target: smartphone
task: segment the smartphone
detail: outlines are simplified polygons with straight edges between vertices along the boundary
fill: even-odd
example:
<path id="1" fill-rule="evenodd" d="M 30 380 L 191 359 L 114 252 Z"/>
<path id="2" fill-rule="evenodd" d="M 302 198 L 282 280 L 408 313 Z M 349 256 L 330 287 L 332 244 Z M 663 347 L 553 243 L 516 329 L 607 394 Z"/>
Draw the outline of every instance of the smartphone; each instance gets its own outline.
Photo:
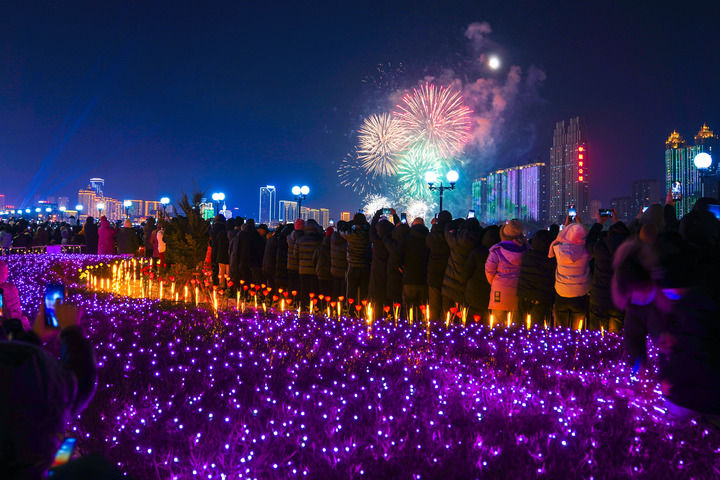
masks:
<path id="1" fill-rule="evenodd" d="M 76 438 L 69 437 L 64 440 L 53 461 L 51 468 L 58 467 L 67 464 L 71 458 L 76 442 Z"/>
<path id="2" fill-rule="evenodd" d="M 643 213 L 646 212 L 649 207 L 648 206 L 644 206 L 646 207 L 643 207 L 642 211 Z"/>
<path id="3" fill-rule="evenodd" d="M 4 317 L 3 316 L 4 304 L 3 293 L 4 293 L 3 289 L 0 288 L 0 318 Z"/>
<path id="4" fill-rule="evenodd" d="M 401 223 L 406 224 L 407 224 L 407 218 L 406 213 L 401 213 Z"/>
<path id="5" fill-rule="evenodd" d="M 59 300 L 61 304 L 65 296 L 65 290 L 63 284 L 54 284 L 50 283 L 46 285 L 45 300 L 45 322 L 48 327 L 58 328 L 59 326 L 55 312 L 56 301 Z"/>
<path id="6" fill-rule="evenodd" d="M 672 183 L 671 192 L 673 200 L 679 200 L 682 196 L 682 186 L 680 182 L 679 181 L 675 181 Z"/>
<path id="7" fill-rule="evenodd" d="M 612 210 L 610 209 L 599 209 L 599 215 L 602 217 L 612 217 Z"/>
<path id="8" fill-rule="evenodd" d="M 361 207 L 359 210 L 358 208 L 358 213 L 364 213 L 364 211 Z"/>
<path id="9" fill-rule="evenodd" d="M 712 204 L 708 205 L 708 210 L 712 213 L 713 213 L 716 218 L 716 219 L 720 220 L 720 205 L 715 204 Z"/>
<path id="10" fill-rule="evenodd" d="M 468 210 L 467 219 L 475 218 L 475 211 L 474 209 L 470 209 Z"/>
<path id="11" fill-rule="evenodd" d="M 574 220 L 577 214 L 577 212 L 574 204 L 571 204 L 568 211 L 568 214 L 571 220 Z"/>
<path id="12" fill-rule="evenodd" d="M 389 208 L 383 208 L 382 213 L 382 214 L 386 216 L 391 215 L 391 209 Z"/>

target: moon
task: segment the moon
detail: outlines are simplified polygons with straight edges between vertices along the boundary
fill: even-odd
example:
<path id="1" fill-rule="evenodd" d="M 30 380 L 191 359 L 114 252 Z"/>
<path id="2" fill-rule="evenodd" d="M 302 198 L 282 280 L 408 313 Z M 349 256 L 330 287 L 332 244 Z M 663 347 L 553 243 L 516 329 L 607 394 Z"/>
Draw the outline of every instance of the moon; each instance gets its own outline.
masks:
<path id="1" fill-rule="evenodd" d="M 492 70 L 496 70 L 500 68 L 501 63 L 499 58 L 494 55 L 489 57 L 488 61 L 488 65 Z"/>

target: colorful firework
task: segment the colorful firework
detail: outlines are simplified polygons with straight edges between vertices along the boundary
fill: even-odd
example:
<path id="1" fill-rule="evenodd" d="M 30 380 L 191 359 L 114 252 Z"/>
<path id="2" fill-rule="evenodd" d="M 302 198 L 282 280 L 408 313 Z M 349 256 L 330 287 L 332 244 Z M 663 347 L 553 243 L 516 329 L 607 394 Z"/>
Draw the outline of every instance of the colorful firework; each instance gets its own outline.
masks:
<path id="1" fill-rule="evenodd" d="M 430 199 L 430 192 L 424 178 L 427 171 L 432 170 L 436 171 L 440 167 L 440 163 L 436 157 L 419 148 L 415 148 L 407 153 L 399 164 L 396 178 L 404 196 L 416 199 Z"/>
<path id="2" fill-rule="evenodd" d="M 405 149 L 406 143 L 405 137 L 397 119 L 386 113 L 376 115 L 374 114 L 365 119 L 358 132 L 359 139 L 357 153 L 360 167 L 369 174 L 376 176 L 391 176 L 395 174 L 397 169 L 398 153 Z"/>
<path id="3" fill-rule="evenodd" d="M 408 223 L 411 223 L 414 219 L 419 217 L 427 220 L 430 213 L 434 210 L 435 204 L 432 202 L 425 201 L 420 199 L 412 199 L 407 202 L 406 207 L 406 211 Z"/>
<path id="4" fill-rule="evenodd" d="M 461 93 L 454 89 L 435 85 L 431 83 L 426 83 L 422 86 L 405 95 L 393 114 L 397 117 L 400 125 L 404 130 L 408 140 L 414 147 L 418 146 L 429 147 L 437 151 L 440 157 L 448 158 L 460 153 L 469 139 L 471 122 L 470 116 L 471 110 L 463 102 Z"/>
<path id="5" fill-rule="evenodd" d="M 366 196 L 363 202 L 363 211 L 368 218 L 372 217 L 379 209 L 387 208 L 393 204 L 389 198 L 385 196 L 376 194 L 372 194 L 367 196 Z"/>
<path id="6" fill-rule="evenodd" d="M 359 195 L 366 195 L 374 191 L 374 185 L 369 176 L 365 174 L 360 167 L 355 153 L 348 153 L 341 161 L 337 171 L 340 182 L 340 184 L 352 190 Z"/>

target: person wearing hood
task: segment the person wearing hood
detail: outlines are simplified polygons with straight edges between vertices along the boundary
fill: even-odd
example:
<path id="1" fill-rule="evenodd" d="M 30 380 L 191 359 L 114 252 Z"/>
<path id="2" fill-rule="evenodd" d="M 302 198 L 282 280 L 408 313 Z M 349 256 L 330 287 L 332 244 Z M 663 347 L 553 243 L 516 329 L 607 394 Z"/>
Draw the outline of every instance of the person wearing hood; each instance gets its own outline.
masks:
<path id="1" fill-rule="evenodd" d="M 445 231 L 446 227 L 452 220 L 452 214 L 448 211 L 443 209 L 438 215 L 429 233 L 426 238 L 426 246 L 429 252 L 427 264 L 427 280 L 430 315 L 432 320 L 437 321 L 441 319 L 443 306 L 442 297 L 442 286 L 445 270 L 447 266 L 450 255 L 450 249 L 445 238 Z"/>
<path id="2" fill-rule="evenodd" d="M 153 244 L 152 235 L 155 229 L 155 217 L 148 217 L 143 227 L 143 243 L 145 250 L 145 258 L 153 258 Z"/>
<path id="3" fill-rule="evenodd" d="M 548 257 L 550 245 L 553 240 L 551 231 L 546 230 L 540 230 L 535 233 L 530 243 L 530 248 L 522 254 L 520 273 L 517 290 L 519 305 L 520 320 L 525 320 L 535 324 L 552 326 L 552 312 L 555 294 L 554 285 L 554 278 L 556 267 L 556 260 Z"/>
<path id="4" fill-rule="evenodd" d="M 401 302 L 403 298 L 403 280 L 402 265 L 405 252 L 405 244 L 410 228 L 406 223 L 396 222 L 391 234 L 384 238 L 385 247 L 388 251 L 387 270 L 387 297 L 388 305 L 396 304 Z"/>
<path id="5" fill-rule="evenodd" d="M 335 229 L 330 225 L 326 230 L 321 243 L 317 247 L 313 255 L 313 263 L 315 267 L 315 271 L 318 281 L 318 288 L 317 292 L 331 298 L 333 284 L 331 272 L 331 239 Z"/>
<path id="6" fill-rule="evenodd" d="M 427 288 L 427 272 L 428 250 L 426 244 L 426 238 L 429 232 L 421 217 L 417 217 L 413 221 L 403 243 L 403 249 L 402 262 L 403 302 L 406 308 L 412 308 L 427 304 L 428 299 Z"/>
<path id="7" fill-rule="evenodd" d="M 499 233 L 499 228 L 495 225 L 491 225 L 484 230 L 480 244 L 475 247 L 469 255 L 465 265 L 465 303 L 469 309 L 469 315 L 471 318 L 476 315 L 480 315 L 481 319 L 485 320 L 488 316 L 488 309 L 491 288 L 485 273 L 485 266 L 489 253 L 490 248 L 501 241 Z"/>
<path id="8" fill-rule="evenodd" d="M 588 305 L 588 295 L 591 286 L 590 269 L 590 263 L 591 257 L 586 244 L 588 230 L 579 220 L 577 216 L 573 223 L 568 215 L 565 226 L 551 245 L 548 255 L 549 258 L 556 258 L 557 266 L 555 277 L 555 287 L 556 295 L 554 309 L 555 325 L 562 327 L 569 327 L 575 330 L 583 328 L 586 324 Z"/>
<path id="9" fill-rule="evenodd" d="M 28 319 L 23 315 L 19 292 L 16 286 L 8 281 L 9 269 L 7 262 L 0 260 L 0 294 L 2 297 L 2 318 L 9 319 L 15 319 L 20 320 L 25 330 L 29 330 L 30 326 Z"/>
<path id="10" fill-rule="evenodd" d="M 348 268 L 347 251 L 347 242 L 341 233 L 350 230 L 349 223 L 341 220 L 337 224 L 337 229 L 332 234 L 330 238 L 330 271 L 332 279 L 332 287 L 331 294 L 333 298 L 345 296 L 346 292 L 346 276 Z"/>
<path id="11" fill-rule="evenodd" d="M 287 236 L 287 244 L 288 248 L 287 261 L 288 285 L 288 289 L 298 291 L 300 290 L 300 286 L 298 258 L 298 254 L 295 245 L 296 241 L 304 234 L 305 221 L 299 218 L 294 221 L 294 231 Z"/>
<path id="12" fill-rule="evenodd" d="M 303 308 L 308 304 L 310 298 L 309 294 L 312 293 L 318 294 L 318 280 L 313 259 L 315 252 L 323 240 L 323 233 L 321 228 L 314 219 L 308 219 L 304 225 L 304 234 L 296 239 L 294 245 L 295 255 L 298 260 L 298 272 L 300 284 L 300 298 Z"/>
<path id="13" fill-rule="evenodd" d="M 115 254 L 115 239 L 117 232 L 110 224 L 105 215 L 100 217 L 100 226 L 98 230 L 99 241 L 98 242 L 98 254 L 103 255 L 111 255 Z"/>
<path id="14" fill-rule="evenodd" d="M 229 242 L 227 232 L 226 218 L 219 213 L 215 218 L 211 228 L 211 263 L 213 271 L 217 270 L 217 280 L 215 283 L 221 288 L 225 288 L 229 271 Z"/>
<path id="15" fill-rule="evenodd" d="M 274 279 L 276 288 L 288 289 L 288 272 L 287 268 L 288 258 L 288 237 L 294 230 L 294 224 L 285 224 L 277 227 L 279 234 L 277 246 L 276 250 L 275 269 Z"/>
<path id="16" fill-rule="evenodd" d="M 98 228 L 94 221 L 94 217 L 88 216 L 84 225 L 83 229 L 83 233 L 85 240 L 85 247 L 86 245 L 85 253 L 90 254 L 98 254 Z"/>
<path id="17" fill-rule="evenodd" d="M 134 255 L 137 251 L 139 247 L 138 239 L 135 231 L 129 218 L 124 221 L 123 227 L 119 229 L 116 237 L 118 252 L 118 254 L 125 255 Z"/>
<path id="18" fill-rule="evenodd" d="M 384 241 L 392 235 L 393 225 L 388 219 L 381 218 L 383 210 L 378 210 L 373 218 L 369 232 L 369 237 L 372 244 L 372 255 L 368 293 L 369 298 L 376 306 L 380 310 L 383 306 L 388 304 L 387 295 L 387 265 L 389 254 Z"/>
<path id="19" fill-rule="evenodd" d="M 371 259 L 372 255 L 369 234 L 370 227 L 364 214 L 359 212 L 353 216 L 353 225 L 349 231 L 342 233 L 347 243 L 347 255 L 348 269 L 346 278 L 347 292 L 346 298 L 359 301 L 367 298 Z"/>
<path id="20" fill-rule="evenodd" d="M 263 268 L 264 253 L 266 245 L 268 228 L 266 224 L 260 223 L 256 228 L 257 235 L 253 236 L 251 246 L 250 255 L 251 263 L 250 261 L 251 278 L 252 282 L 261 285 L 265 282 L 262 266 Z"/>
<path id="21" fill-rule="evenodd" d="M 466 280 L 465 269 L 467 260 L 472 251 L 482 239 L 482 230 L 476 218 L 466 220 L 458 219 L 456 226 L 446 229 L 445 238 L 450 250 L 450 254 L 443 278 L 442 290 L 443 302 L 443 312 L 447 312 L 452 306 L 464 305 Z"/>
<path id="22" fill-rule="evenodd" d="M 491 311 L 496 322 L 506 322 L 511 323 L 517 315 L 518 306 L 517 287 L 520 274 L 520 269 L 522 257 L 527 248 L 523 233 L 522 224 L 517 220 L 508 220 L 499 230 L 501 242 L 492 246 L 489 250 L 488 258 L 485 265 L 485 274 L 491 287 L 490 298 L 488 307 Z"/>

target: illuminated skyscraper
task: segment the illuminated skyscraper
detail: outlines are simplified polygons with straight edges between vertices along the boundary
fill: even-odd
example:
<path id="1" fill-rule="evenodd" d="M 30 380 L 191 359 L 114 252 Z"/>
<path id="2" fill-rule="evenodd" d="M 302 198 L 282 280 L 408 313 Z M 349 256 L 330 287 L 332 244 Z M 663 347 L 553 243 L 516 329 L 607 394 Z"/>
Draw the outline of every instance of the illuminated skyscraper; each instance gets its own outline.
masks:
<path id="1" fill-rule="evenodd" d="M 574 204 L 579 215 L 583 218 L 589 218 L 589 176 L 588 149 L 583 124 L 579 117 L 573 117 L 568 122 L 562 121 L 556 123 L 553 139 L 553 145 L 550 150 L 550 167 L 548 192 L 549 196 L 549 221 L 554 222 L 563 222 L 570 206 Z"/>
<path id="2" fill-rule="evenodd" d="M 660 187 L 658 181 L 653 179 L 646 180 L 637 180 L 632 183 L 632 188 L 633 210 L 636 215 L 639 212 L 644 208 L 661 201 Z"/>
<path id="3" fill-rule="evenodd" d="M 703 151 L 713 156 L 718 155 L 718 136 L 705 123 L 694 138 L 696 145 L 688 145 L 678 132 L 674 130 L 666 141 L 665 159 L 666 175 L 666 192 L 670 191 L 673 183 L 677 181 L 681 184 L 682 199 L 676 203 L 676 213 L 679 219 L 691 210 L 696 200 L 702 196 L 703 190 L 701 182 L 701 175 L 694 163 L 695 156 Z M 706 186 L 705 192 L 706 196 L 717 195 L 717 159 L 713 158 L 713 162 L 709 169 L 702 175 L 707 176 L 703 181 Z"/>
<path id="4" fill-rule="evenodd" d="M 325 208 L 321 208 L 319 209 L 320 217 L 320 224 L 323 228 L 327 228 L 329 225 L 330 217 L 329 213 L 329 209 Z"/>
<path id="5" fill-rule="evenodd" d="M 0 194 L 0 210 L 4 210 L 5 208 L 6 203 L 5 199 L 5 195 L 4 194 Z"/>
<path id="6" fill-rule="evenodd" d="M 351 214 L 349 211 L 342 211 L 340 216 L 340 220 L 349 222 L 352 219 Z"/>
<path id="7" fill-rule="evenodd" d="M 97 196 L 102 197 L 103 197 L 104 179 L 100 178 L 91 178 L 90 181 L 89 189 L 94 191 Z"/>
<path id="8" fill-rule="evenodd" d="M 280 200 L 279 203 L 278 214 L 278 218 L 279 222 L 292 223 L 298 218 L 297 205 L 297 201 Z"/>
<path id="9" fill-rule="evenodd" d="M 485 177 L 475 181 L 472 186 L 472 206 L 476 213 L 476 217 L 481 221 L 490 224 L 498 223 L 510 219 L 516 219 L 541 223 L 546 222 L 545 193 L 547 166 L 543 163 L 535 163 L 491 172 Z"/>
<path id="10" fill-rule="evenodd" d="M 277 220 L 276 194 L 276 190 L 274 186 L 268 185 L 260 188 L 259 201 L 259 209 L 258 222 L 270 225 Z"/>

